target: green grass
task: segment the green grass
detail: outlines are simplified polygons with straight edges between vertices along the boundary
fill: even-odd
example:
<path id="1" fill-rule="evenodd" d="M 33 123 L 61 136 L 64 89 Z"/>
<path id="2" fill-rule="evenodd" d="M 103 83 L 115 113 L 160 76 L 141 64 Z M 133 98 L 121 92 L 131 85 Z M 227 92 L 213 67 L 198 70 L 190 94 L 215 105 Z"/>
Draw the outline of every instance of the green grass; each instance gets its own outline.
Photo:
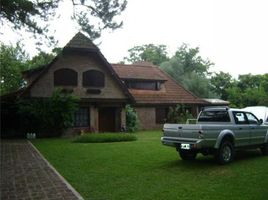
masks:
<path id="1" fill-rule="evenodd" d="M 101 143 L 118 142 L 129 141 L 133 141 L 137 140 L 137 138 L 134 134 L 122 133 L 97 133 L 93 134 L 86 134 L 78 136 L 73 140 L 73 142 L 82 143 Z"/>
<path id="2" fill-rule="evenodd" d="M 32 141 L 34 144 L 50 162 L 69 182 L 85 199 L 104 200 L 171 200 L 178 199 L 183 200 L 187 199 L 192 200 L 208 199 L 219 200 L 235 200 L 239 199 L 244 200 L 266 200 L 268 196 L 268 158 L 261 155 L 259 151 L 250 151 L 238 153 L 237 157 L 233 163 L 223 166 L 218 165 L 212 157 L 205 157 L 201 155 L 193 162 L 185 162 L 179 159 L 177 152 L 172 148 L 161 145 L 160 140 L 161 132 L 141 132 L 137 134 L 138 140 L 133 142 L 107 143 L 73 143 L 71 139 L 40 139 Z"/>

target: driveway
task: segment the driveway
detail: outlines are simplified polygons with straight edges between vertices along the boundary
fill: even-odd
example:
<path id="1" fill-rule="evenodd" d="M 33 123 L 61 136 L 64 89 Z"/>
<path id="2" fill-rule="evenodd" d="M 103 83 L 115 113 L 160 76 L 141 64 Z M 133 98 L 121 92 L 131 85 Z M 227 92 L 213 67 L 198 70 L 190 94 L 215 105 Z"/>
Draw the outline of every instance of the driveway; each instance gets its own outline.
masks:
<path id="1" fill-rule="evenodd" d="M 61 199 L 72 200 L 83 199 L 58 173 L 43 157 L 35 148 L 33 145 L 26 140 L 1 140 L 1 199 L 6 200 L 13 199 L 11 200 L 24 199 L 42 199 L 57 200 Z"/>

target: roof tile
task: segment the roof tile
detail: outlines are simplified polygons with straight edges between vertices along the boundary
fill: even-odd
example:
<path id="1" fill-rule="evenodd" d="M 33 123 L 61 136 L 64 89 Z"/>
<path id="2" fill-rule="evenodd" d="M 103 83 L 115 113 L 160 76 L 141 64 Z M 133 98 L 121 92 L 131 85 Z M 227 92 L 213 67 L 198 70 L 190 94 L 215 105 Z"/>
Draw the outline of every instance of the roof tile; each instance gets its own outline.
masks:
<path id="1" fill-rule="evenodd" d="M 151 90 L 129 89 L 130 92 L 134 98 L 137 104 L 175 104 L 179 103 L 192 104 L 203 104 L 207 102 L 197 97 L 187 90 L 181 85 L 172 78 L 158 67 L 153 65 L 150 66 L 146 65 L 139 65 L 135 64 L 131 65 L 117 64 L 112 64 L 114 69 L 121 79 L 131 79 L 154 80 L 165 80 L 161 89 L 157 91 Z"/>

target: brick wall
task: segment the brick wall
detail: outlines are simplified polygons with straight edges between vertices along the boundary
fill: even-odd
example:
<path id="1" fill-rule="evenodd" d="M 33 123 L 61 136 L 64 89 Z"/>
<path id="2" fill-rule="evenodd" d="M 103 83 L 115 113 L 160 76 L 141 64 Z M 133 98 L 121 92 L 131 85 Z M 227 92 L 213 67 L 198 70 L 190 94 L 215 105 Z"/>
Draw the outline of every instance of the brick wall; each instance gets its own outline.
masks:
<path id="1" fill-rule="evenodd" d="M 140 123 L 140 129 L 143 130 L 149 130 L 162 129 L 163 125 L 164 124 L 156 124 L 156 120 L 155 107 L 134 107 L 135 111 L 136 110 Z"/>

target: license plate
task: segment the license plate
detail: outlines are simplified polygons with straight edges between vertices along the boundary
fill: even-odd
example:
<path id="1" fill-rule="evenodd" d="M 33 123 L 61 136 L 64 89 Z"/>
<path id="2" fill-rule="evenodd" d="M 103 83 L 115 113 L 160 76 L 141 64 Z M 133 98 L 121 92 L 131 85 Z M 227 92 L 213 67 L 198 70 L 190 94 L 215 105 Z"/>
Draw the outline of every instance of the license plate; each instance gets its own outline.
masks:
<path id="1" fill-rule="evenodd" d="M 190 144 L 181 144 L 181 149 L 189 150 L 190 148 Z"/>

